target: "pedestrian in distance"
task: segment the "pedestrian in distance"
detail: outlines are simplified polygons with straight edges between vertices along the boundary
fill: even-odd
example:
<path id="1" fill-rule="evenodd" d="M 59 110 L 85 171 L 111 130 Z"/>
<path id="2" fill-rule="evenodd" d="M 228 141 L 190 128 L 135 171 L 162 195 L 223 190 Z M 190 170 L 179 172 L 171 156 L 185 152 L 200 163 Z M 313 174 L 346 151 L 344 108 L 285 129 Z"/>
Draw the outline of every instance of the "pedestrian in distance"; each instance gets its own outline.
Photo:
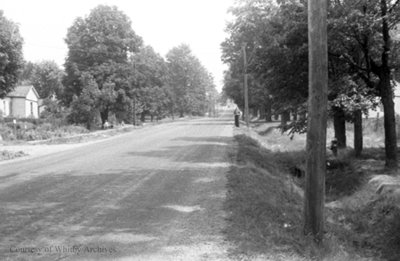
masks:
<path id="1" fill-rule="evenodd" d="M 239 127 L 239 119 L 241 115 L 241 112 L 239 108 L 237 106 L 234 111 L 234 116 L 235 126 L 238 127 Z"/>

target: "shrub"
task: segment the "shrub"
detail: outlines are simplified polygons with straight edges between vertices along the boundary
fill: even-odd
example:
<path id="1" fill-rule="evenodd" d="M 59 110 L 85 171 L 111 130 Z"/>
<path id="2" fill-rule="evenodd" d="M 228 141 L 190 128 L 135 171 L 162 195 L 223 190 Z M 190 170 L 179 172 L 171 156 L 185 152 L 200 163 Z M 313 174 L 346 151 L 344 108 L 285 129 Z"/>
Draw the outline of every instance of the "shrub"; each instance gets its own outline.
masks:
<path id="1" fill-rule="evenodd" d="M 24 122 L 18 121 L 16 125 L 12 122 L 8 122 L 0 125 L 0 134 L 3 140 L 7 141 L 22 140 L 29 141 L 50 139 L 52 138 L 65 137 L 89 132 L 88 130 L 82 126 L 70 125 L 59 126 L 48 123 L 34 124 L 31 122 Z"/>

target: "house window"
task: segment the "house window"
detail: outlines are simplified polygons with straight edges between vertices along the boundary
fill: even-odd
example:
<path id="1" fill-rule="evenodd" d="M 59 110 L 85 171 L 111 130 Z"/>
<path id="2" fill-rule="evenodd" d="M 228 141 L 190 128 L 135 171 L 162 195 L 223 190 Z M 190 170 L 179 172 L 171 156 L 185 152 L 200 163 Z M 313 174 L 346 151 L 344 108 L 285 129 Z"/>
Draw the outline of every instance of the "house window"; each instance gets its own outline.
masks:
<path id="1" fill-rule="evenodd" d="M 33 117 L 33 102 L 30 102 L 30 109 L 31 113 L 30 113 Z"/>

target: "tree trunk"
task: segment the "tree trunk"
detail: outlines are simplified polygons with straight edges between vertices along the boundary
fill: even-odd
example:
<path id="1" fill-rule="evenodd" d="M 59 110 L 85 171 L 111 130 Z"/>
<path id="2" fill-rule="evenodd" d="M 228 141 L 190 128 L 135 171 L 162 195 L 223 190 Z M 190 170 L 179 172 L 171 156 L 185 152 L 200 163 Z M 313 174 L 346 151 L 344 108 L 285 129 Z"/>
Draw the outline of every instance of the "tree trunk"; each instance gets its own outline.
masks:
<path id="1" fill-rule="evenodd" d="M 379 72 L 379 88 L 381 96 L 381 100 L 383 105 L 384 111 L 385 146 L 386 162 L 386 167 L 390 169 L 397 169 L 397 141 L 396 132 L 395 115 L 393 97 L 393 91 L 391 85 L 391 69 L 389 66 L 389 58 L 391 43 L 389 32 L 389 23 L 387 19 L 388 10 L 387 1 L 385 0 L 380 0 L 381 9 L 382 27 L 383 47 L 383 51 L 381 57 L 382 61 Z"/>
<path id="2" fill-rule="evenodd" d="M 261 105 L 260 108 L 260 120 L 266 119 L 266 109 L 264 105 Z"/>
<path id="3" fill-rule="evenodd" d="M 265 116 L 266 122 L 272 122 L 272 104 L 271 99 L 268 99 L 265 105 Z"/>
<path id="4" fill-rule="evenodd" d="M 337 140 L 338 148 L 344 148 L 347 146 L 346 137 L 346 127 L 345 114 L 343 110 L 343 109 L 336 107 L 332 109 L 334 110 L 333 118 L 334 130 L 335 136 Z"/>
<path id="5" fill-rule="evenodd" d="M 147 113 L 143 112 L 142 111 L 141 116 L 140 118 L 141 122 L 145 122 L 145 118 L 146 114 Z"/>
<path id="6" fill-rule="evenodd" d="M 290 112 L 288 111 L 284 111 L 281 115 L 281 126 L 286 126 L 288 121 L 290 120 Z"/>
<path id="7" fill-rule="evenodd" d="M 293 110 L 292 113 L 293 117 L 293 121 L 297 121 L 298 119 L 298 117 L 297 110 Z"/>
<path id="8" fill-rule="evenodd" d="M 354 112 L 354 144 L 355 156 L 360 158 L 363 147 L 363 138 L 362 119 L 362 114 L 361 110 L 358 110 Z"/>
<path id="9" fill-rule="evenodd" d="M 327 96 L 328 74 L 327 35 L 327 0 L 308 0 L 308 24 L 309 54 L 309 93 L 308 116 L 306 156 L 306 172 L 305 183 L 304 206 L 304 234 L 313 236 L 316 243 L 322 243 L 324 231 L 325 182 L 326 166 L 326 135 L 327 113 Z"/>
<path id="10" fill-rule="evenodd" d="M 259 115 L 258 116 L 259 109 L 257 107 L 253 107 L 252 110 L 252 116 L 254 117 L 258 117 Z"/>
<path id="11" fill-rule="evenodd" d="M 380 78 L 381 100 L 383 105 L 384 111 L 384 120 L 385 142 L 386 166 L 387 168 L 392 169 L 397 169 L 397 139 L 396 130 L 395 115 L 393 98 L 393 94 L 390 82 L 390 71 L 389 73 L 385 73 L 385 77 Z"/>
<path id="12" fill-rule="evenodd" d="M 155 121 L 154 120 L 154 116 L 155 115 L 151 114 L 151 122 Z"/>
<path id="13" fill-rule="evenodd" d="M 301 112 L 300 112 L 299 116 L 301 120 L 305 120 L 307 116 L 307 113 L 303 111 Z"/>
<path id="14" fill-rule="evenodd" d="M 104 128 L 104 125 L 107 120 L 108 120 L 108 116 L 109 112 L 108 108 L 105 109 L 101 111 L 100 110 L 100 115 L 102 123 L 102 128 Z"/>

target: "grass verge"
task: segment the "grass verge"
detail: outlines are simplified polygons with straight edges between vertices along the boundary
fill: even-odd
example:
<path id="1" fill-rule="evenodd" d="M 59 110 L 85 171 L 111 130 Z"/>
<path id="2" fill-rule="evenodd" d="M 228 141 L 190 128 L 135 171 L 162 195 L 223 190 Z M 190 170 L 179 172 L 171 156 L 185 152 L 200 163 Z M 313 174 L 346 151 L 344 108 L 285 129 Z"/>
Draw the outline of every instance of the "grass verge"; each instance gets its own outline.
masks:
<path id="1" fill-rule="evenodd" d="M 304 151 L 281 152 L 266 150 L 255 140 L 245 135 L 235 136 L 238 146 L 237 154 L 231 156 L 234 164 L 228 175 L 227 191 L 228 191 L 225 209 L 229 214 L 227 220 L 226 238 L 233 246 L 230 251 L 231 257 L 240 260 L 322 260 L 326 261 L 333 260 L 380 260 L 371 257 L 373 254 L 366 254 L 361 250 L 354 247 L 348 240 L 344 241 L 342 236 L 349 232 L 340 226 L 328 224 L 323 246 L 317 247 L 310 238 L 303 235 L 302 211 L 303 205 L 302 178 L 295 178 L 290 172 L 291 165 L 300 166 L 304 163 Z M 354 193 L 354 186 L 344 186 L 345 182 L 361 187 L 362 181 L 358 176 L 348 177 L 347 181 L 342 181 L 343 169 L 348 169 L 349 174 L 353 168 L 346 161 L 342 163 L 334 162 L 337 173 L 332 176 L 330 193 L 337 198 Z"/>

